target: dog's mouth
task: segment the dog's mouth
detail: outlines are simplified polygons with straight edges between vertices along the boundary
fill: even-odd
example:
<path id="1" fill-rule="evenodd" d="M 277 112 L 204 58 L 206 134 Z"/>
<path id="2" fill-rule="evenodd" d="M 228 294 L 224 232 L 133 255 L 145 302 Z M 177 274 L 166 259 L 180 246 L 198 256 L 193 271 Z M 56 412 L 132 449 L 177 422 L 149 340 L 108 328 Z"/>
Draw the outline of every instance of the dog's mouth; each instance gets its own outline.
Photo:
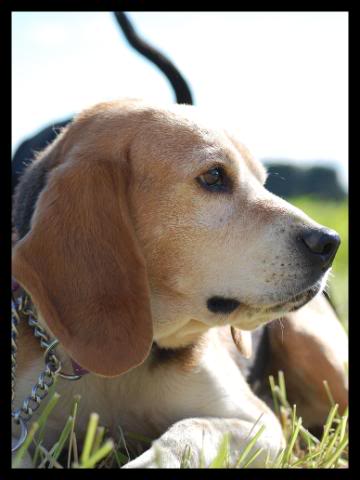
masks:
<path id="1" fill-rule="evenodd" d="M 323 284 L 323 280 L 318 280 L 317 282 L 304 290 L 291 296 L 284 300 L 271 305 L 253 305 L 242 302 L 235 298 L 229 298 L 218 296 L 210 297 L 207 301 L 207 307 L 210 312 L 223 316 L 228 317 L 232 314 L 236 316 L 241 313 L 244 315 L 250 315 L 253 321 L 257 315 L 266 318 L 273 318 L 287 314 L 298 310 L 309 302 L 322 290 Z"/>
<path id="2" fill-rule="evenodd" d="M 293 296 L 286 300 L 274 305 L 268 306 L 261 310 L 265 313 L 287 313 L 295 311 L 299 309 L 307 303 L 313 298 L 314 298 L 321 288 L 321 282 L 318 282 L 309 288 Z M 226 298 L 218 296 L 207 299 L 207 309 L 213 313 L 227 315 L 231 314 L 239 307 L 246 307 L 254 308 L 239 301 L 234 298 Z M 256 311 L 259 307 L 255 307 Z"/>
<path id="3" fill-rule="evenodd" d="M 285 301 L 271 306 L 266 309 L 266 313 L 287 312 L 285 313 L 293 312 L 299 309 L 305 305 L 316 296 L 321 289 L 321 282 L 317 282 L 317 283 L 313 285 L 309 288 L 302 292 L 295 295 L 289 299 Z"/>

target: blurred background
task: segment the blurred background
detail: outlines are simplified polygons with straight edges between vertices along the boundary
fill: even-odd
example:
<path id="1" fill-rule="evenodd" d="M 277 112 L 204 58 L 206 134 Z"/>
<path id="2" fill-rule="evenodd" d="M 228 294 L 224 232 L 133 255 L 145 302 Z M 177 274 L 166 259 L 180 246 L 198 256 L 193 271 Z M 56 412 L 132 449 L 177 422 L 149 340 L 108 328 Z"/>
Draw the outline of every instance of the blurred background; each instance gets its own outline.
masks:
<path id="1" fill-rule="evenodd" d="M 298 206 L 320 223 L 337 230 L 343 239 L 335 261 L 329 290 L 346 330 L 348 320 L 348 12 L 127 12 L 138 33 L 172 60 L 189 83 L 195 104 L 233 130 L 258 159 L 265 163 L 270 173 L 267 188 Z M 22 141 L 52 123 L 63 120 L 95 103 L 125 96 L 140 97 L 159 103 L 174 102 L 173 92 L 167 80 L 157 68 L 128 45 L 111 12 L 12 12 L 12 148 L 13 154 Z"/>

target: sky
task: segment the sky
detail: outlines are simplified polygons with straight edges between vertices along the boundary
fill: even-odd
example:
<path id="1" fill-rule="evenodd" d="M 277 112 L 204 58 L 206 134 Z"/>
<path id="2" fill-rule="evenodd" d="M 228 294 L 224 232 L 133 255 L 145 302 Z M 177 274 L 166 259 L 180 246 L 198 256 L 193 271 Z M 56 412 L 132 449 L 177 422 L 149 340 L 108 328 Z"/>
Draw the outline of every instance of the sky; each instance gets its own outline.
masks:
<path id="1" fill-rule="evenodd" d="M 140 34 L 174 61 L 191 86 L 195 104 L 211 118 L 232 129 L 259 160 L 290 160 L 302 165 L 330 165 L 336 167 L 345 187 L 348 182 L 348 12 L 126 12 Z M 12 141 L 13 153 L 22 140 L 52 122 L 66 118 L 98 102 L 123 97 L 139 97 L 157 103 L 174 102 L 174 96 L 167 80 L 157 68 L 128 46 L 111 12 L 12 12 Z"/>

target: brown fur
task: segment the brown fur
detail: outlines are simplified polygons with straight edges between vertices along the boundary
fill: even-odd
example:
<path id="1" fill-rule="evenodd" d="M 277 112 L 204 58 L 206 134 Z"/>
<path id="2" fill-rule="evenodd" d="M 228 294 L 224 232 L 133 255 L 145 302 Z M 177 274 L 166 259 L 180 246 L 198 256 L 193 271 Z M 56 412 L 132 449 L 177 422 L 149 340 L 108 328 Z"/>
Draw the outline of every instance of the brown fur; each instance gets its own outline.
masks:
<path id="1" fill-rule="evenodd" d="M 186 106 L 160 108 L 135 100 L 102 103 L 80 114 L 34 162 L 26 172 L 15 195 L 15 209 L 21 222 L 22 194 L 27 181 L 30 192 L 35 169 L 45 174 L 43 187 L 35 203 L 28 230 L 16 244 L 13 254 L 13 273 L 21 285 L 30 293 L 39 313 L 40 320 L 60 342 L 59 351 L 67 369 L 70 357 L 91 372 L 77 383 L 58 383 L 66 404 L 75 392 L 86 396 L 83 413 L 97 410 L 115 432 L 118 423 L 143 435 L 165 432 L 159 440 L 167 466 L 177 465 L 183 440 L 187 438 L 195 451 L 201 448 L 199 427 L 211 424 L 212 446 L 222 439 L 225 426 L 232 431 L 236 446 L 231 452 L 234 458 L 243 447 L 260 415 L 270 434 L 258 444 L 274 458 L 283 442 L 281 428 L 273 413 L 250 389 L 232 357 L 234 353 L 217 335 L 217 327 L 225 327 L 230 341 L 230 325 L 241 332 L 246 332 L 289 312 L 298 300 L 294 297 L 315 284 L 320 291 L 327 274 L 315 271 L 296 241 L 303 231 L 323 228 L 299 210 L 264 189 L 265 170 L 233 136 L 200 117 L 197 110 Z M 20 346 L 23 366 L 18 381 L 19 398 L 24 398 L 42 366 L 41 351 L 26 331 Z M 196 179 L 215 166 L 223 168 L 231 180 L 232 190 L 225 195 L 209 193 Z M 297 329 L 296 336 L 312 351 L 311 360 L 332 353 L 334 339 L 327 339 L 325 346 L 310 327 L 306 330 Z M 274 337 L 272 346 L 280 366 L 289 365 L 289 375 L 298 370 L 307 372 L 308 366 L 299 352 L 284 351 Z M 239 307 L 227 315 L 216 315 L 207 308 L 207 301 L 212 296 L 239 299 Z M 340 355 L 335 362 L 321 363 L 320 374 L 343 384 L 345 375 L 338 370 Z M 154 466 L 153 451 L 151 449 L 131 465 Z M 50 440 L 55 438 L 63 418 L 60 411 L 50 429 Z M 240 332 L 234 339 L 247 356 L 250 351 Z M 294 382 L 307 382 L 309 377 L 293 374 Z M 289 328 L 289 346 L 297 344 Z M 149 352 L 154 341 L 162 350 Z M 265 459 L 259 456 L 256 461 L 262 466 Z M 85 417 L 79 422 L 85 432 Z"/>
<path id="2" fill-rule="evenodd" d="M 153 346 L 151 354 L 151 368 L 156 368 L 165 366 L 167 368 L 170 366 L 182 372 L 186 373 L 190 372 L 199 365 L 202 356 L 208 340 L 205 336 L 199 338 L 192 344 L 187 345 L 183 347 L 173 348 L 161 348 L 155 345 Z"/>
<path id="3" fill-rule="evenodd" d="M 89 164 L 86 152 L 81 156 L 76 154 L 55 169 L 39 199 L 30 234 L 18 242 L 14 250 L 13 274 L 31 295 L 49 329 L 63 344 L 74 359 L 84 367 L 100 374 L 116 375 L 142 362 L 149 352 L 152 340 L 152 329 L 146 268 L 130 223 L 124 184 L 119 176 L 127 174 L 126 159 L 116 167 L 102 158 L 93 158 Z M 79 190 L 78 182 L 81 177 L 82 186 Z M 113 226 L 109 230 L 109 219 Z M 56 148 L 62 148 L 61 141 Z"/>
<path id="4" fill-rule="evenodd" d="M 288 315 L 282 320 L 282 326 L 276 321 L 269 326 L 271 351 L 271 362 L 268 373 L 276 375 L 280 369 L 284 372 L 288 398 L 291 404 L 296 403 L 298 409 L 303 417 L 305 424 L 310 426 L 323 424 L 326 420 L 330 406 L 330 402 L 323 381 L 327 381 L 335 403 L 339 404 L 339 412 L 343 413 L 348 404 L 347 365 L 346 334 L 337 319 L 332 309 L 324 298 L 319 297 L 298 311 Z"/>

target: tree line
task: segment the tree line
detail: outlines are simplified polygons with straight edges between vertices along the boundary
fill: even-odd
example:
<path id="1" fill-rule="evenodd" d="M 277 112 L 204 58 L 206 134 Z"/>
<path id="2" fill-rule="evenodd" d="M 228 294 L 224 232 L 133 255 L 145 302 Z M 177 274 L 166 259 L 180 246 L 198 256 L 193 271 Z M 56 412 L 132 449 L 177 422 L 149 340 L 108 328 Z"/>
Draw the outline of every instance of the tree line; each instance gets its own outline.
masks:
<path id="1" fill-rule="evenodd" d="M 265 185 L 268 190 L 277 195 L 284 198 L 289 198 L 298 196 L 309 195 L 323 199 L 340 200 L 344 199 L 347 195 L 345 189 L 340 182 L 336 171 L 333 167 L 323 166 L 302 167 L 285 163 L 280 163 L 270 160 L 265 160 L 264 163 L 269 174 Z"/>

